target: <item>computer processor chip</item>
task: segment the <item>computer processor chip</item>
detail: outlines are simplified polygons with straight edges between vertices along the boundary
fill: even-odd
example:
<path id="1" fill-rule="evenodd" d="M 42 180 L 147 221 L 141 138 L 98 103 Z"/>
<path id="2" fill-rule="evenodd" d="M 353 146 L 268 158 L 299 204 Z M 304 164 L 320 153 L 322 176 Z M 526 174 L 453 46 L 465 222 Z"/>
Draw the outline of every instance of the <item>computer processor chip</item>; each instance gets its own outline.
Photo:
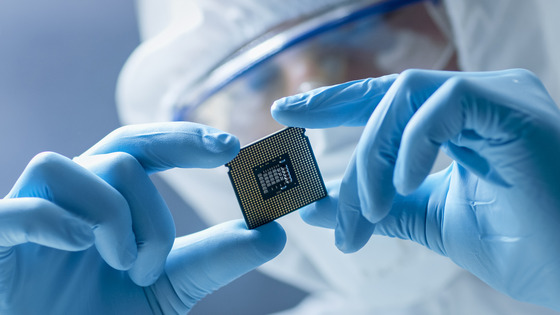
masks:
<path id="1" fill-rule="evenodd" d="M 322 198 L 327 196 L 326 189 L 304 128 L 288 127 L 242 148 L 237 156 L 226 165 L 229 169 L 228 173 L 247 225 L 251 229 L 267 223 Z"/>

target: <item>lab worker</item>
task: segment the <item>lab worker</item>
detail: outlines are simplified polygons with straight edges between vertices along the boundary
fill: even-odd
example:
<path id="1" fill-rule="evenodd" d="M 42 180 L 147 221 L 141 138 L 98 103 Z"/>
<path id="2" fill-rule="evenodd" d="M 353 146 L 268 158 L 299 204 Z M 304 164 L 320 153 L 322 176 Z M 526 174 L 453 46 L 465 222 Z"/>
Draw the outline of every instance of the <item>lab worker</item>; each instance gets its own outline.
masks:
<path id="1" fill-rule="evenodd" d="M 392 83 L 395 76 L 383 77 L 410 68 L 480 71 L 520 67 L 530 69 L 539 77 L 557 102 L 560 95 L 557 61 L 552 58 L 559 49 L 553 35 L 558 20 L 552 16 L 555 4 L 544 1 L 521 3 L 506 1 L 448 1 L 438 4 L 428 1 L 236 1 L 168 1 L 155 7 L 151 1 L 138 1 L 140 28 L 144 41 L 130 57 L 120 76 L 117 97 L 121 118 L 124 124 L 156 121 L 187 120 L 219 127 L 238 135 L 242 146 L 282 127 L 270 117 L 270 106 L 275 99 L 323 86 L 369 77 L 381 77 L 378 82 Z M 330 230 L 307 225 L 297 215 L 291 214 L 279 220 L 289 235 L 285 249 L 277 258 L 260 268 L 262 272 L 309 292 L 309 297 L 286 314 L 535 314 L 556 314 L 549 308 L 518 301 L 489 286 L 467 270 L 472 270 L 420 245 L 396 238 L 374 236 L 368 244 L 371 227 L 355 230 L 364 231 L 359 245 L 343 251 L 361 250 L 345 255 L 332 244 L 341 239 Z M 325 118 L 315 111 L 310 118 L 318 123 L 307 127 L 342 127 L 308 130 L 320 168 L 332 194 L 330 201 L 336 200 L 337 184 L 345 173 L 363 133 L 364 118 L 349 110 L 325 112 L 347 122 L 338 124 L 320 124 Z M 241 217 L 224 167 L 209 171 L 178 170 L 161 174 L 210 225 Z M 367 99 L 377 92 L 381 98 L 386 90 L 372 89 L 366 97 L 342 98 L 367 112 Z M 333 227 L 332 216 L 325 221 L 312 210 L 303 210 L 304 218 L 315 225 Z M 336 93 L 318 93 L 326 98 L 320 102 L 315 98 L 311 104 L 337 104 Z M 450 158 L 440 154 L 432 171 L 444 169 L 450 164 Z M 292 125 L 297 123 L 294 117 L 283 119 L 278 116 L 280 123 Z M 421 170 L 431 167 L 431 159 L 426 159 Z M 354 172 L 364 174 L 369 170 L 363 168 Z"/>

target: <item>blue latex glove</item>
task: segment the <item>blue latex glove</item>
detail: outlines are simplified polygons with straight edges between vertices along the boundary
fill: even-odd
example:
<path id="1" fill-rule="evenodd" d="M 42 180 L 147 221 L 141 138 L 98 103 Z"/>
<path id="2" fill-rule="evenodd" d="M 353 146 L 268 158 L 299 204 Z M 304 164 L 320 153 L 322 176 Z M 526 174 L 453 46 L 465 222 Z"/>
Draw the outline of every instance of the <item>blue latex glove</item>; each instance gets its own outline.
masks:
<path id="1" fill-rule="evenodd" d="M 163 200 L 150 180 L 147 174 L 175 167 L 191 167 L 208 168 L 221 165 L 233 158 L 240 148 L 237 138 L 212 128 L 192 123 L 168 123 L 124 127 L 112 133 L 81 156 L 71 160 L 54 153 L 42 153 L 32 160 L 6 198 L 0 201 L 0 314 L 184 314 L 201 298 L 274 257 L 283 249 L 286 235 L 280 226 L 274 223 L 248 231 L 242 221 L 228 222 L 191 235 L 176 239 L 172 218 Z"/>
<path id="2" fill-rule="evenodd" d="M 285 125 L 313 128 L 365 125 L 365 129 L 341 183 L 332 185 L 330 197 L 302 210 L 302 217 L 309 223 L 335 229 L 336 244 L 343 252 L 354 252 L 363 246 L 373 233 L 415 241 L 449 258 L 493 287 L 515 298 L 560 310 L 560 112 L 540 81 L 530 72 L 523 70 L 477 73 L 465 73 L 410 70 L 401 74 L 341 84 L 278 100 L 273 106 L 272 115 Z M 445 171 L 428 176 L 440 146 L 455 162 Z"/>

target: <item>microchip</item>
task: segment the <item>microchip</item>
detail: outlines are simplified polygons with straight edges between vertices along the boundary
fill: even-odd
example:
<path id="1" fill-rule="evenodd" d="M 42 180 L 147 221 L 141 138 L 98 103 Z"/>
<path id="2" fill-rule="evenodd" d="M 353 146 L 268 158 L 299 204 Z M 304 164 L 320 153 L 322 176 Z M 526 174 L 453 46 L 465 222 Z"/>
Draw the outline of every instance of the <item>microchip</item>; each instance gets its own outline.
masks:
<path id="1" fill-rule="evenodd" d="M 328 195 L 309 141 L 304 128 L 288 127 L 246 146 L 242 148 L 237 156 L 226 165 L 229 169 L 228 173 L 247 225 L 251 229 L 270 222 L 280 217 L 322 198 Z"/>

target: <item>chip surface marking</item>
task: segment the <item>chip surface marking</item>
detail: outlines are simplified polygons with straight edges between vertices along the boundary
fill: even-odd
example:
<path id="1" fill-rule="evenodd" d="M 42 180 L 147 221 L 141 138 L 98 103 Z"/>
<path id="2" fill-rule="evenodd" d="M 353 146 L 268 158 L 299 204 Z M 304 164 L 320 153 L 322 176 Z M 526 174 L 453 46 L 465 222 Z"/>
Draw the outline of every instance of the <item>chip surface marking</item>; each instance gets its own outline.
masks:
<path id="1" fill-rule="evenodd" d="M 242 148 L 237 156 L 230 162 L 225 165 L 229 168 L 228 173 L 247 225 L 251 229 L 270 222 L 280 217 L 322 198 L 327 196 L 326 189 L 304 128 L 288 127 Z"/>

